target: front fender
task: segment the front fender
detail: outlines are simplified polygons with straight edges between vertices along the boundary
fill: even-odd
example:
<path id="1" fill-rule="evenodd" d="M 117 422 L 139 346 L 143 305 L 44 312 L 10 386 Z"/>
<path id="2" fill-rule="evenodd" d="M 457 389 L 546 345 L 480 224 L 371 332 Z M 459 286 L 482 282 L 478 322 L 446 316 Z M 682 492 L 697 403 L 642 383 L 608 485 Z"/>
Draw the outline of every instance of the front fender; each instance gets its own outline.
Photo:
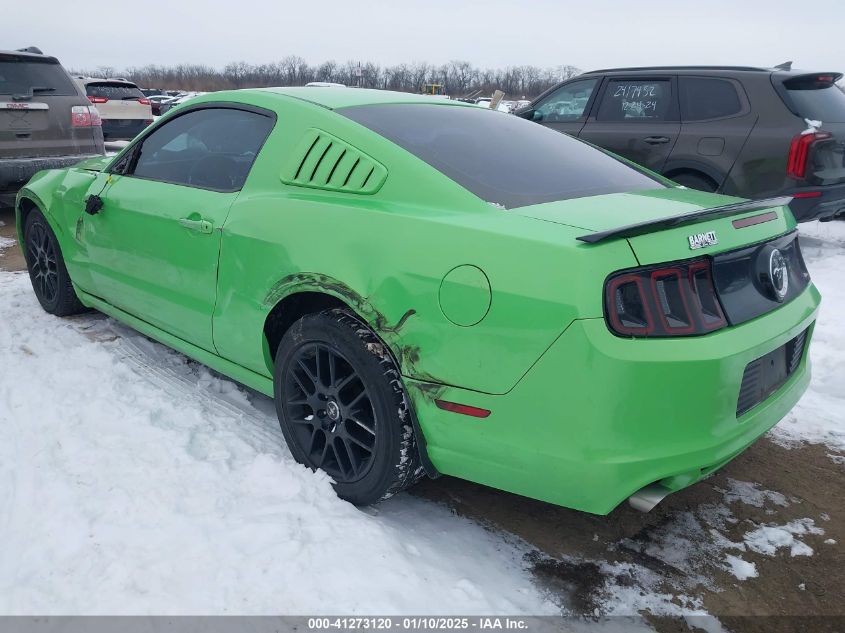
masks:
<path id="1" fill-rule="evenodd" d="M 54 233 L 58 237 L 64 234 L 63 227 L 56 217 L 54 210 L 54 194 L 64 176 L 65 170 L 45 170 L 35 173 L 24 187 L 20 189 L 16 197 L 15 209 L 16 227 L 19 242 L 23 247 L 23 233 L 26 216 L 29 209 L 24 201 L 27 200 L 42 213 L 50 225 Z"/>
<path id="2" fill-rule="evenodd" d="M 23 233 L 25 218 L 28 211 L 27 201 L 39 209 L 46 219 L 57 239 L 69 273 L 75 284 L 86 286 L 88 272 L 83 263 L 84 257 L 76 236 L 76 231 L 81 221 L 85 195 L 98 175 L 94 172 L 73 168 L 49 170 L 37 172 L 17 194 L 15 209 L 16 213 L 16 227 L 19 241 L 23 245 Z"/>

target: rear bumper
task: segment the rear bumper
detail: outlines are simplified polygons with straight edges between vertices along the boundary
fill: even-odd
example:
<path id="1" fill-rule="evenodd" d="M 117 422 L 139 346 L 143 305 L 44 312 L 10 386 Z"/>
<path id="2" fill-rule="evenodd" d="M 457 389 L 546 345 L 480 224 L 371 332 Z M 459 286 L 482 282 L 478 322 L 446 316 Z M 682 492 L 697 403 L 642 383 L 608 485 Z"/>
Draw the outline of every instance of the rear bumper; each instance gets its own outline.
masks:
<path id="1" fill-rule="evenodd" d="M 790 196 L 820 193 L 811 197 L 797 197 L 793 199 L 789 206 L 796 219 L 801 222 L 819 219 L 823 220 L 832 219 L 838 215 L 845 214 L 845 184 L 812 187 L 805 187 L 793 189 L 784 193 Z"/>
<path id="2" fill-rule="evenodd" d="M 18 190 L 38 171 L 68 167 L 88 158 L 101 156 L 101 154 L 78 154 L 77 155 L 10 159 L 0 159 L 0 202 L 12 205 Z"/>
<path id="3" fill-rule="evenodd" d="M 102 121 L 103 136 L 106 141 L 119 140 L 131 140 L 146 128 L 152 121 L 152 119 L 104 119 Z"/>
<path id="4" fill-rule="evenodd" d="M 635 492 L 654 482 L 674 491 L 694 483 L 732 459 L 785 416 L 806 389 L 810 378 L 806 347 L 799 367 L 777 391 L 738 419 L 737 404 L 745 367 L 808 329 L 810 339 L 820 297 L 812 284 L 797 298 L 773 312 L 735 327 L 692 339 L 632 340 L 612 336 L 602 319 L 576 320 L 524 377 L 509 394 L 495 396 L 449 387 L 438 387 L 407 381 L 433 465 L 441 472 L 541 500 L 604 515 Z M 433 401 L 438 398 L 491 410 L 488 418 L 480 419 L 439 410 Z"/>

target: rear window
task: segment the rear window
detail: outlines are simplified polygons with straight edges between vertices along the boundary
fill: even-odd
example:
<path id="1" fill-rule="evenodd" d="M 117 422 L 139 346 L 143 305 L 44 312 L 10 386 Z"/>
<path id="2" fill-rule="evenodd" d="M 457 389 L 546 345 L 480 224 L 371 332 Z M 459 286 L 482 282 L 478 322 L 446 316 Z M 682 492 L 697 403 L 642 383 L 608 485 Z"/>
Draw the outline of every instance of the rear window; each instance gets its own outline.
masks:
<path id="1" fill-rule="evenodd" d="M 795 108 L 802 117 L 825 122 L 845 122 L 845 93 L 838 87 L 830 81 L 819 81 L 814 77 L 802 77 L 784 82 L 788 96 Z"/>
<path id="2" fill-rule="evenodd" d="M 728 117 L 738 114 L 744 110 L 735 86 L 731 81 L 716 78 L 686 77 L 681 76 L 679 80 L 679 88 L 682 122 L 698 121 Z"/>
<path id="3" fill-rule="evenodd" d="M 13 95 L 66 96 L 79 94 L 72 80 L 58 63 L 37 61 L 24 61 L 17 59 L 0 58 L 0 94 L 7 95 Z"/>
<path id="4" fill-rule="evenodd" d="M 144 98 L 143 92 L 138 88 L 134 86 L 115 82 L 111 83 L 105 82 L 100 82 L 96 83 L 90 83 L 86 85 L 86 92 L 89 97 L 99 97 L 106 98 L 110 100 L 131 100 Z"/>
<path id="5" fill-rule="evenodd" d="M 348 107 L 337 112 L 363 125 L 407 150 L 483 200 L 510 209 L 547 202 L 589 196 L 665 187 L 660 182 L 601 151 L 571 137 L 515 116 L 474 107 L 419 104 L 391 104 Z"/>

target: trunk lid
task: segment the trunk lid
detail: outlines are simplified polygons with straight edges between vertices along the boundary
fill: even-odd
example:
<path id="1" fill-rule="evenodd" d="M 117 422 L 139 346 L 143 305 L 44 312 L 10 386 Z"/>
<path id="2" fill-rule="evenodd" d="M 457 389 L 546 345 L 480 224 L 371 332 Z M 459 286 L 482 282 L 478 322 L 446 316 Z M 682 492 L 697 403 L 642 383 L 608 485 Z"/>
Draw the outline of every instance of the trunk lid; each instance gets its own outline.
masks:
<path id="1" fill-rule="evenodd" d="M 733 250 L 779 236 L 795 227 L 794 217 L 782 206 L 744 211 L 740 210 L 723 217 L 706 217 L 674 227 L 655 226 L 651 232 L 617 239 L 627 239 L 640 264 L 644 265 L 681 260 Z M 639 223 L 655 221 L 740 202 L 738 198 L 674 187 L 632 193 L 614 194 L 568 200 L 514 209 L 511 213 L 581 229 L 587 234 L 611 230 Z M 691 245 L 708 244 L 712 233 L 716 243 L 695 248 Z M 585 244 L 585 248 L 600 248 L 600 244 Z"/>

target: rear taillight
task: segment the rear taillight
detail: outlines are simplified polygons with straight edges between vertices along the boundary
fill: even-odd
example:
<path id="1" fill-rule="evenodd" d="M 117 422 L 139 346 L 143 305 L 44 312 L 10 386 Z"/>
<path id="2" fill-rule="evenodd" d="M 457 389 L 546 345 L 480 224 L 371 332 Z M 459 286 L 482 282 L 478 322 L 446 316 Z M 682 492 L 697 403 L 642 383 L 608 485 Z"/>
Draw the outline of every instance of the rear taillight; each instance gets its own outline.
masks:
<path id="1" fill-rule="evenodd" d="M 150 100 L 146 98 L 140 98 L 138 101 L 139 104 L 146 105 L 150 105 Z"/>
<path id="2" fill-rule="evenodd" d="M 71 121 L 72 127 L 92 127 L 101 125 L 101 117 L 95 106 L 73 106 L 71 109 Z"/>
<path id="3" fill-rule="evenodd" d="M 108 98 L 99 96 L 88 96 L 88 98 L 90 102 L 95 104 L 100 103 L 100 104 L 108 102 Z"/>
<path id="4" fill-rule="evenodd" d="M 832 138 L 829 132 L 808 132 L 797 135 L 792 139 L 789 152 L 787 166 L 787 175 L 792 178 L 799 179 L 805 178 L 808 161 L 812 147 L 817 142 Z"/>
<path id="5" fill-rule="evenodd" d="M 609 328 L 617 335 L 628 337 L 666 337 L 700 335 L 725 327 L 727 323 L 713 284 L 710 260 L 705 259 L 664 266 L 650 267 L 619 273 L 609 278 L 605 287 L 605 315 Z"/>

